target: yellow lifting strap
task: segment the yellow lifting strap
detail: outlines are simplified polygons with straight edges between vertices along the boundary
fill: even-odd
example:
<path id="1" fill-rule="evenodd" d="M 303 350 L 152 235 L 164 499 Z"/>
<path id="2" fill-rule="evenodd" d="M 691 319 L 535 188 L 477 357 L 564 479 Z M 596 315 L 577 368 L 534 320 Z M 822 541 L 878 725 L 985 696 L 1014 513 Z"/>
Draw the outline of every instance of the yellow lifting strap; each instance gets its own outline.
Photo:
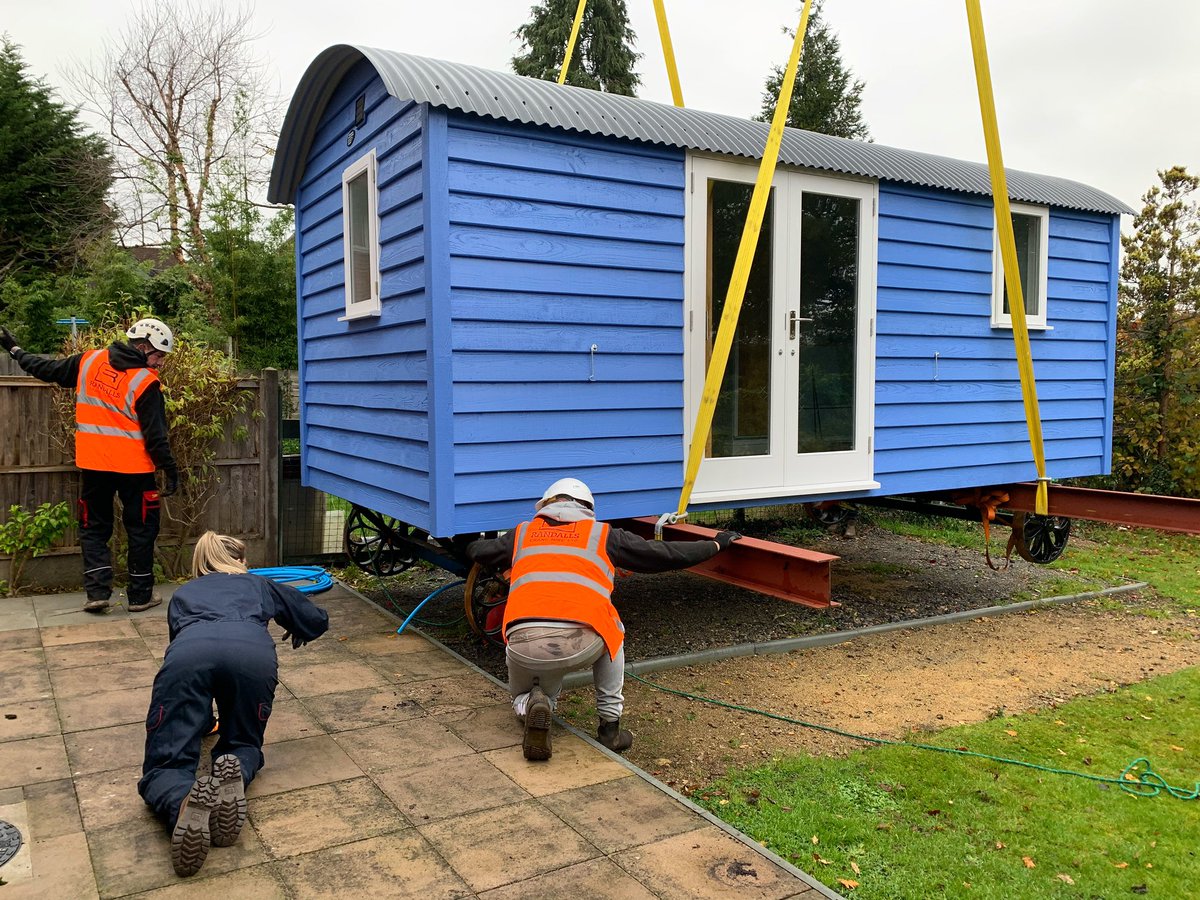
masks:
<path id="1" fill-rule="evenodd" d="M 966 0 L 966 5 L 988 162 L 992 186 L 995 215 L 1013 328 L 1013 333 L 1030 443 L 1038 475 L 1035 499 L 1035 512 L 1040 515 L 1048 515 L 1048 484 L 1040 416 L 1026 318 L 1026 314 L 1012 225 L 1005 171 L 1002 156 L 982 19 L 979 0 Z"/>
<path id="2" fill-rule="evenodd" d="M 659 520 L 658 534 L 665 522 L 674 522 L 685 515 L 711 429 L 712 422 L 752 264 L 775 170 L 810 12 L 812 0 L 805 0 L 762 158 L 727 291 L 721 319 L 710 357 L 700 404 L 692 437 L 678 509 L 674 515 L 666 514 Z"/>
<path id="3" fill-rule="evenodd" d="M 684 103 L 663 0 L 653 0 L 654 7 L 670 83 L 674 105 L 682 108 Z M 579 0 L 566 50 L 557 83 L 562 86 L 565 82 L 588 0 Z"/>
<path id="4" fill-rule="evenodd" d="M 672 94 L 674 105 L 679 108 L 683 108 L 685 104 L 683 98 L 664 5 L 664 0 L 653 0 L 655 12 Z"/>
<path id="5" fill-rule="evenodd" d="M 586 8 L 587 0 L 579 0 L 571 31 L 557 83 L 562 86 L 565 82 L 580 28 L 583 16 Z"/>

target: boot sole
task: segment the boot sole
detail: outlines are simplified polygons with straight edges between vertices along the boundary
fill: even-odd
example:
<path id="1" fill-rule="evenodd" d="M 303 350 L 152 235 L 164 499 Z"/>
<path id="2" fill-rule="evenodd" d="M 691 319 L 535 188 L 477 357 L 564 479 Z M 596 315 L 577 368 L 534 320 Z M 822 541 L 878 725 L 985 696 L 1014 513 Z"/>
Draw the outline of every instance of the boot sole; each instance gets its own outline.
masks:
<path id="1" fill-rule="evenodd" d="M 525 759 L 538 761 L 550 759 L 552 754 L 551 735 L 552 713 L 548 702 L 539 702 L 528 707 L 526 713 L 526 722 L 523 743 L 523 751 Z"/>
<path id="2" fill-rule="evenodd" d="M 171 860 L 175 873 L 181 877 L 193 876 L 201 868 L 208 854 L 211 844 L 210 817 L 219 801 L 219 787 L 216 778 L 205 776 L 196 780 L 185 799 L 171 836 Z"/>
<path id="3" fill-rule="evenodd" d="M 110 602 L 106 600 L 98 600 L 94 601 L 89 601 L 84 605 L 83 610 L 90 613 L 101 614 L 106 612 L 110 606 Z"/>
<path id="4" fill-rule="evenodd" d="M 217 758 L 213 764 L 213 777 L 218 781 L 218 804 L 213 814 L 211 823 L 212 837 L 211 841 L 214 846 L 223 847 L 231 846 L 237 841 L 247 816 L 247 804 L 244 791 L 243 775 L 239 759 L 230 753 Z"/>

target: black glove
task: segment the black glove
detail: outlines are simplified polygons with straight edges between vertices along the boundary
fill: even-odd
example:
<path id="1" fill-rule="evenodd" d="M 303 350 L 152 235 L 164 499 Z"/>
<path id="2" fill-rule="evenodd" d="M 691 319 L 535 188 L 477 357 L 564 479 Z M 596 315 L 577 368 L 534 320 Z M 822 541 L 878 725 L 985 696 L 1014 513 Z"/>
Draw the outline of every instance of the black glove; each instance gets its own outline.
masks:
<path id="1" fill-rule="evenodd" d="M 717 543 L 722 551 L 726 550 L 733 542 L 741 539 L 742 535 L 734 531 L 721 531 L 713 538 Z"/>
<path id="2" fill-rule="evenodd" d="M 285 631 L 281 639 L 281 643 L 285 642 L 290 638 L 294 650 L 298 649 L 307 644 L 307 642 L 298 636 L 294 635 L 289 631 Z"/>
<path id="3" fill-rule="evenodd" d="M 169 497 L 173 495 L 177 492 L 179 484 L 179 474 L 176 468 L 164 469 L 164 485 L 160 493 L 160 497 Z"/>
<path id="4" fill-rule="evenodd" d="M 21 349 L 17 344 L 11 333 L 4 327 L 0 325 L 0 346 L 11 355 L 15 357 L 15 352 Z"/>

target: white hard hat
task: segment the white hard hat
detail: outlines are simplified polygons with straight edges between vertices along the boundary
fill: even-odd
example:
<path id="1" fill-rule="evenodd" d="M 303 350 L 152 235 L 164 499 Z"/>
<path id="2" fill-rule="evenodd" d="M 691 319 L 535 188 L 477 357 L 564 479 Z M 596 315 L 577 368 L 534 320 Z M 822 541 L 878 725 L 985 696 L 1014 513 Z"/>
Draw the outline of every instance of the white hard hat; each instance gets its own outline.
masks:
<path id="1" fill-rule="evenodd" d="M 166 324 L 156 318 L 143 318 L 134 323 L 126 333 L 127 338 L 146 340 L 157 350 L 167 353 L 172 352 L 174 345 L 173 333 Z"/>
<path id="2" fill-rule="evenodd" d="M 535 507 L 535 511 L 540 509 L 555 498 L 564 495 L 584 503 L 590 508 L 594 508 L 594 501 L 593 496 L 586 484 L 576 478 L 564 478 L 556 481 L 547 488 L 541 499 Z"/>

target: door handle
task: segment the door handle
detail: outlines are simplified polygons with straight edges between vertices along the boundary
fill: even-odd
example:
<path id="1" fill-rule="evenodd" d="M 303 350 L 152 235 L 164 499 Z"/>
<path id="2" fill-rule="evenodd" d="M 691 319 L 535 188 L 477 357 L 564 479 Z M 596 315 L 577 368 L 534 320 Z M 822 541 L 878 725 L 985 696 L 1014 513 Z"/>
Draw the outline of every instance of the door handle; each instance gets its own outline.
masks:
<path id="1" fill-rule="evenodd" d="M 812 323 L 814 320 L 810 317 L 799 317 L 797 312 L 793 310 L 788 312 L 787 320 L 789 340 L 795 340 L 797 335 L 797 325 Z"/>

